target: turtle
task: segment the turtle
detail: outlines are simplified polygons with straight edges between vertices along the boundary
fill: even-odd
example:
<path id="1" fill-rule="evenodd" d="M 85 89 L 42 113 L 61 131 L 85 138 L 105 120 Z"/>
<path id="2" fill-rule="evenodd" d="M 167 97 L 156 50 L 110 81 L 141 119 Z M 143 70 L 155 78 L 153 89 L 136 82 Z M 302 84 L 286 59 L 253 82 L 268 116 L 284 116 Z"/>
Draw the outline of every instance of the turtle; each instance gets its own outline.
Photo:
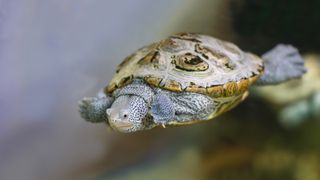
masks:
<path id="1" fill-rule="evenodd" d="M 210 120 L 233 108 L 245 99 L 248 95 L 250 85 L 275 85 L 292 79 L 301 77 L 306 71 L 303 59 L 297 49 L 291 45 L 280 43 L 260 57 L 252 53 L 244 51 L 234 44 L 208 35 L 193 33 L 177 33 L 167 38 L 143 47 L 139 49 L 123 60 L 118 66 L 113 77 L 108 85 L 104 88 L 94 97 L 86 97 L 79 101 L 79 112 L 83 119 L 92 123 L 104 122 L 113 129 L 120 132 L 127 133 L 151 129 L 157 126 L 161 127 L 187 125 Z"/>

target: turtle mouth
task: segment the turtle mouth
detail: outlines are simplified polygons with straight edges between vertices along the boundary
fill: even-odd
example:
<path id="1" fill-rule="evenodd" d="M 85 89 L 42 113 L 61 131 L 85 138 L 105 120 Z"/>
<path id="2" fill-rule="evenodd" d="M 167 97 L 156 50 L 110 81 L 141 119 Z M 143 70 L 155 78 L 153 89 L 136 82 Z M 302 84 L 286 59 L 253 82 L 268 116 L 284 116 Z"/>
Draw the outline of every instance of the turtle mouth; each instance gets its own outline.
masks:
<path id="1" fill-rule="evenodd" d="M 115 129 L 121 131 L 125 131 L 131 128 L 132 128 L 133 124 L 129 122 L 117 121 L 111 121 L 110 125 Z"/>
<path id="2" fill-rule="evenodd" d="M 120 128 L 129 128 L 133 126 L 130 124 L 117 124 L 117 127 Z"/>

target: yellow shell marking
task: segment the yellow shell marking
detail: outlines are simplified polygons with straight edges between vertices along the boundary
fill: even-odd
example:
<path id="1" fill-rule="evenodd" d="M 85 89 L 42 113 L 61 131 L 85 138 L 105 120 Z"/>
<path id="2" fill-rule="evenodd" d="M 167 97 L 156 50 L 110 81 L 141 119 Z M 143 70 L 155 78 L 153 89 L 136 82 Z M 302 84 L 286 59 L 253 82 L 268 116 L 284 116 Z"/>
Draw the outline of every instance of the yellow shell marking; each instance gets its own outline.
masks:
<path id="1" fill-rule="evenodd" d="M 195 85 L 191 85 L 189 86 L 184 90 L 188 92 L 193 92 L 197 93 L 206 94 L 206 89 L 204 87 L 200 87 Z"/>
<path id="2" fill-rule="evenodd" d="M 224 90 L 223 86 L 219 85 L 220 86 L 215 86 L 207 88 L 208 95 L 212 97 L 222 97 L 224 94 Z"/>
<path id="3" fill-rule="evenodd" d="M 229 82 L 224 85 L 225 93 L 226 96 L 232 96 L 236 94 L 238 90 L 238 87 L 236 82 Z"/>
<path id="4" fill-rule="evenodd" d="M 149 84 L 153 86 L 159 86 L 160 83 L 162 79 L 156 77 L 148 76 L 143 79 Z"/>
<path id="5" fill-rule="evenodd" d="M 115 83 L 112 83 L 110 84 L 104 88 L 104 92 L 110 94 L 118 87 Z"/>
<path id="6" fill-rule="evenodd" d="M 249 86 L 249 80 L 248 79 L 244 79 L 242 80 L 237 83 L 238 87 L 238 91 L 239 95 L 241 93 L 243 93 L 248 90 Z"/>
<path id="7" fill-rule="evenodd" d="M 118 86 L 122 87 L 126 85 L 127 85 L 132 82 L 133 78 L 132 74 L 131 76 L 128 76 L 121 79 L 118 85 Z"/>
<path id="8" fill-rule="evenodd" d="M 183 91 L 182 90 L 180 83 L 179 83 L 175 81 L 170 80 L 166 82 L 164 88 L 168 90 L 179 92 Z"/>

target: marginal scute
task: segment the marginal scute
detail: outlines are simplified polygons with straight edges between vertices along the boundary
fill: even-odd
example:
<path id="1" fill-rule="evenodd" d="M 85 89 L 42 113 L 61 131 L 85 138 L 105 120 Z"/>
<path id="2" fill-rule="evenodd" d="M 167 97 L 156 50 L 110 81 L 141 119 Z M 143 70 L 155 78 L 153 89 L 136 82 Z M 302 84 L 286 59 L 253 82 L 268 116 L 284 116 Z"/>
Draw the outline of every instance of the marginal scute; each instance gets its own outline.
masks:
<path id="1" fill-rule="evenodd" d="M 110 84 L 104 88 L 104 92 L 110 94 L 119 87 L 114 83 L 112 83 Z"/>
<path id="2" fill-rule="evenodd" d="M 186 90 L 184 91 L 197 93 L 206 94 L 206 88 L 197 86 L 198 85 L 191 85 L 189 86 L 185 89 Z"/>
<path id="3" fill-rule="evenodd" d="M 162 79 L 156 77 L 150 76 L 146 76 L 144 79 L 147 83 L 153 86 L 158 87 Z"/>
<path id="4" fill-rule="evenodd" d="M 125 77 L 121 79 L 118 85 L 119 87 L 123 87 L 123 86 L 127 85 L 133 81 L 133 75 L 132 75 Z"/>
<path id="5" fill-rule="evenodd" d="M 181 92 L 182 90 L 180 83 L 172 80 L 168 80 L 165 84 L 164 87 L 165 89 L 177 92 Z"/>
<path id="6" fill-rule="evenodd" d="M 222 97 L 224 94 L 224 89 L 222 85 L 216 85 L 218 86 L 214 86 L 207 88 L 207 92 L 209 96 L 214 97 Z"/>
<path id="7" fill-rule="evenodd" d="M 253 76 L 249 78 L 249 84 L 250 86 L 256 82 L 258 80 L 259 76 L 260 75 L 253 75 Z"/>
<path id="8" fill-rule="evenodd" d="M 228 98 L 228 96 L 232 96 L 236 94 L 238 90 L 238 87 L 236 82 L 229 82 L 225 84 L 224 86 L 225 92 L 225 94 Z"/>
<path id="9" fill-rule="evenodd" d="M 249 88 L 249 80 L 247 79 L 243 79 L 241 80 L 237 83 L 238 87 L 238 93 L 240 94 L 246 92 Z"/>

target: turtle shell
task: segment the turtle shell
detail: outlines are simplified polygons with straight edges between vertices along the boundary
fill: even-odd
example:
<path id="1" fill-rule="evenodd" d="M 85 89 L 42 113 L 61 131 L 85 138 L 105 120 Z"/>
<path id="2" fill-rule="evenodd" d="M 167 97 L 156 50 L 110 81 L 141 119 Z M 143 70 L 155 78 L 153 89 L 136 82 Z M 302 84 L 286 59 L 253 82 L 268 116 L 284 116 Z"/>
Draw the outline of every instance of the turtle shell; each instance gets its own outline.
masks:
<path id="1" fill-rule="evenodd" d="M 118 67 L 115 74 L 110 83 L 106 88 L 106 92 L 111 93 L 116 89 L 124 86 L 136 78 L 144 79 L 149 85 L 162 88 L 170 91 L 181 92 L 192 92 L 205 94 L 214 97 L 228 97 L 242 94 L 247 91 L 250 85 L 256 81 L 263 71 L 263 61 L 257 56 L 241 50 L 235 45 L 231 43 L 214 38 L 210 36 L 190 33 L 180 33 L 163 40 L 144 47 L 138 50 L 123 61 Z"/>

